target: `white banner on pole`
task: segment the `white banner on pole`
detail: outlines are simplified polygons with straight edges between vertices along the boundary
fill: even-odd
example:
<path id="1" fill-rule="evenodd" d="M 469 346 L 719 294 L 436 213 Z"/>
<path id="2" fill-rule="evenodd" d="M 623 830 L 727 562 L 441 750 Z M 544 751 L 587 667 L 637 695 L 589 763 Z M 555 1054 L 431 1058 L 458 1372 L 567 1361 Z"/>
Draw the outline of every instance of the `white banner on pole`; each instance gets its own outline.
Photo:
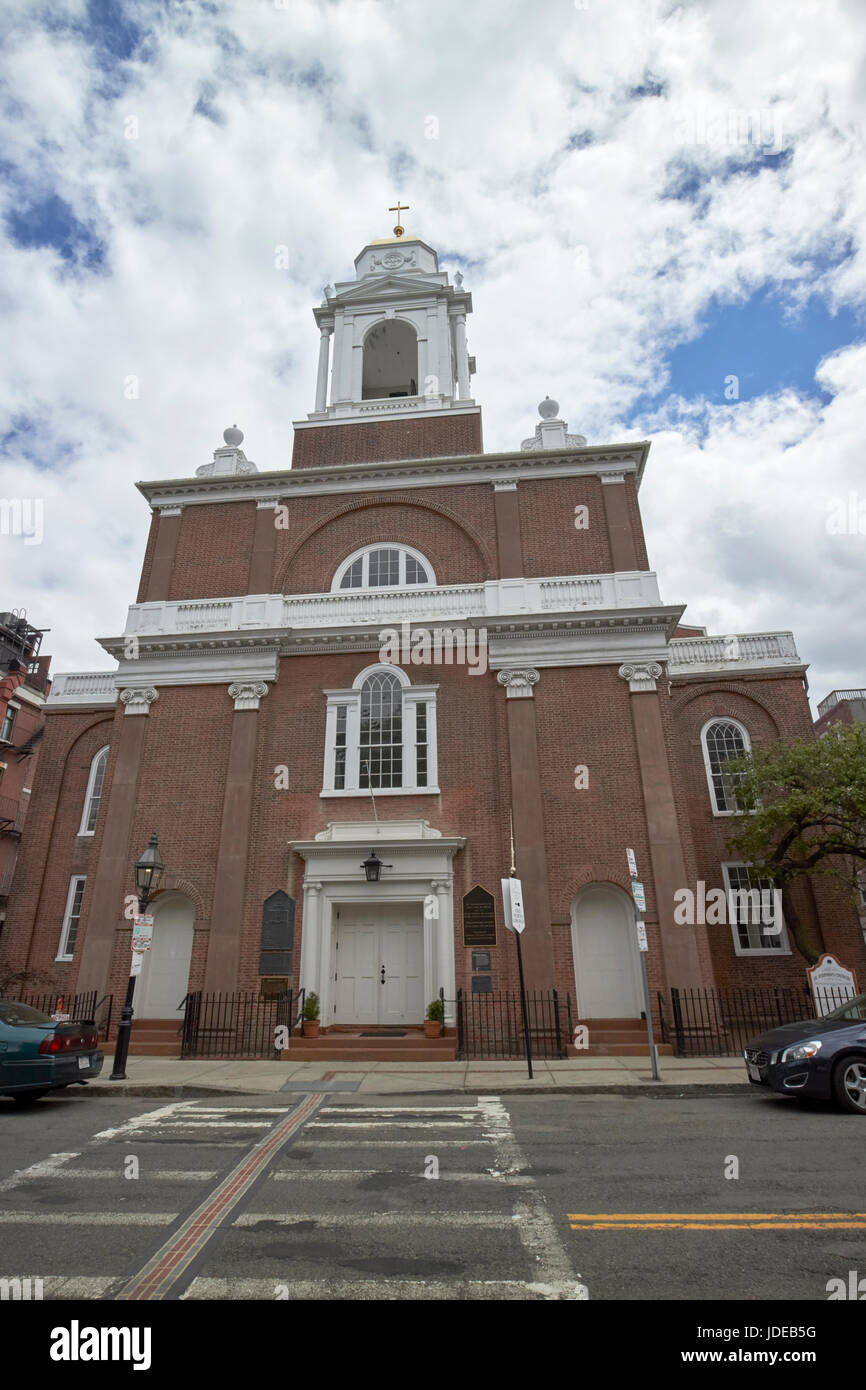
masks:
<path id="1" fill-rule="evenodd" d="M 641 952 L 646 952 L 648 949 L 648 945 L 646 929 L 644 922 L 639 918 L 636 921 L 636 928 L 638 945 Z"/>
<path id="2" fill-rule="evenodd" d="M 637 870 L 635 854 L 633 849 L 627 847 L 626 852 L 630 876 L 630 877 L 636 879 L 638 875 Z"/>
<path id="3" fill-rule="evenodd" d="M 505 925 L 510 930 L 521 934 L 525 928 L 525 919 L 522 895 L 522 885 L 520 880 L 516 878 L 505 878 L 501 880 L 503 899 L 503 906 Z"/>
<path id="4" fill-rule="evenodd" d="M 133 951 L 132 958 L 132 963 L 130 972 L 131 976 L 137 976 L 140 974 L 144 958 L 143 952 Z"/>

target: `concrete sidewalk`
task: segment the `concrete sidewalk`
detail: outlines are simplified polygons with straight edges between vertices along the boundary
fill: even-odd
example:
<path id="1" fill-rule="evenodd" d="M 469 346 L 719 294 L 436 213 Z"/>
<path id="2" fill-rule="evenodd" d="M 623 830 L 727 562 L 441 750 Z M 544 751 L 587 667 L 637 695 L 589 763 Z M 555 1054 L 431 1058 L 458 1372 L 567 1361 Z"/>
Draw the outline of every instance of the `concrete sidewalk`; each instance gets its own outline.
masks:
<path id="1" fill-rule="evenodd" d="M 660 1082 L 653 1082 L 649 1057 L 598 1056 L 533 1062 L 534 1079 L 529 1080 L 525 1062 L 491 1061 L 464 1061 L 429 1063 L 250 1060 L 183 1060 L 172 1058 L 130 1056 L 126 1066 L 127 1080 L 111 1082 L 112 1059 L 107 1054 L 101 1077 L 87 1086 L 90 1094 L 157 1096 L 242 1095 L 272 1095 L 288 1084 L 287 1091 L 298 1093 L 306 1082 L 313 1089 L 326 1082 L 330 1090 L 352 1089 L 364 1094 L 395 1095 L 450 1093 L 559 1093 L 702 1094 L 747 1092 L 751 1089 L 742 1060 L 736 1057 L 692 1059 L 665 1057 L 659 1059 Z"/>

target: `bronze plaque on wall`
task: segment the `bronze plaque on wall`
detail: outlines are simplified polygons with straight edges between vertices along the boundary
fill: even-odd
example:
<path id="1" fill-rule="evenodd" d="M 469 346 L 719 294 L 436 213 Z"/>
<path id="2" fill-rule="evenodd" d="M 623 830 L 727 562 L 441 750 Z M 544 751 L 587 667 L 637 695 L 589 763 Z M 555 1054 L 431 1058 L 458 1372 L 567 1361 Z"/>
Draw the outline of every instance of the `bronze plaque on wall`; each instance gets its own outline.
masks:
<path id="1" fill-rule="evenodd" d="M 487 947 L 496 945 L 496 927 L 494 896 L 478 885 L 472 891 L 463 897 L 463 927 L 464 947 Z"/>
<path id="2" fill-rule="evenodd" d="M 284 891 L 280 890 L 267 897 L 263 905 L 260 951 L 259 974 L 263 976 L 277 976 L 291 973 L 294 930 L 294 920 L 295 902 Z"/>

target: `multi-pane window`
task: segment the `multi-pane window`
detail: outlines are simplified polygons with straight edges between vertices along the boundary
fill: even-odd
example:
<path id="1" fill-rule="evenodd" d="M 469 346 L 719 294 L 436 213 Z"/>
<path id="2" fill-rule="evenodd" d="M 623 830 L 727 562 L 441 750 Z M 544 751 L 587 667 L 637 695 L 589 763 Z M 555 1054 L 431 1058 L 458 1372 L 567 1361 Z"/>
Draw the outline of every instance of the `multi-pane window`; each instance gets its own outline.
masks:
<path id="1" fill-rule="evenodd" d="M 86 880 L 85 876 L 73 876 L 70 883 L 57 958 L 59 960 L 72 960 L 74 953 Z"/>
<path id="2" fill-rule="evenodd" d="M 339 705 L 336 711 L 336 726 L 334 776 L 334 787 L 338 790 L 345 790 L 347 744 L 346 743 L 347 721 L 347 705 Z"/>
<path id="3" fill-rule="evenodd" d="M 97 753 L 92 761 L 79 834 L 90 835 L 94 833 L 101 801 L 109 749 L 105 747 Z"/>
<path id="4" fill-rule="evenodd" d="M 428 752 L 427 733 L 427 704 L 418 704 L 416 708 L 416 734 L 415 738 L 416 750 L 416 784 L 420 787 L 427 787 L 427 756 Z"/>
<path id="5" fill-rule="evenodd" d="M 725 880 L 729 921 L 733 932 L 736 954 L 789 953 L 788 941 L 777 896 L 770 879 L 753 875 L 747 865 L 734 863 L 722 865 Z"/>
<path id="6" fill-rule="evenodd" d="M 386 587 L 397 586 L 400 581 L 400 560 L 399 551 L 395 549 L 385 548 L 369 552 L 369 573 L 368 582 L 370 587 Z"/>
<path id="7" fill-rule="evenodd" d="M 10 703 L 7 706 L 0 730 L 0 741 L 11 741 L 16 716 L 19 708 Z"/>
<path id="8" fill-rule="evenodd" d="M 392 675 L 383 672 L 371 675 L 363 684 L 361 694 L 359 763 L 360 761 L 360 786 L 365 788 L 402 787 L 403 728 L 402 711 L 402 691 L 399 681 Z"/>
<path id="9" fill-rule="evenodd" d="M 357 677 L 351 689 L 324 691 L 327 700 L 323 795 L 357 795 L 367 791 L 397 794 L 420 790 L 437 792 L 436 685 L 412 685 L 404 672 L 389 663 L 366 668 Z"/>
<path id="10" fill-rule="evenodd" d="M 749 750 L 748 735 L 742 726 L 730 720 L 716 720 L 707 725 L 703 733 L 704 754 L 709 787 L 715 814 L 735 814 L 740 810 L 735 793 L 738 778 L 726 770 L 726 762 L 740 757 Z"/>
<path id="11" fill-rule="evenodd" d="M 359 553 L 349 557 L 337 571 L 332 590 L 379 588 L 390 588 L 435 583 L 432 568 L 419 553 L 409 548 L 396 546 L 372 546 Z"/>
<path id="12" fill-rule="evenodd" d="M 343 589 L 359 588 L 363 586 L 364 557 L 362 556 L 353 561 L 346 570 L 339 586 Z"/>

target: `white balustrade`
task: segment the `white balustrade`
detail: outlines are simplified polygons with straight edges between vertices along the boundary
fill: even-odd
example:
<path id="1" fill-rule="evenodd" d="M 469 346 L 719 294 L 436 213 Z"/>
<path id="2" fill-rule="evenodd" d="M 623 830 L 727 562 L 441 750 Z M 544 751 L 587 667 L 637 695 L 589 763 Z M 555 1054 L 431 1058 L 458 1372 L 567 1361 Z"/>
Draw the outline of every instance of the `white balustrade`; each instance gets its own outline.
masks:
<path id="1" fill-rule="evenodd" d="M 770 633 L 694 636 L 672 639 L 669 645 L 668 667 L 672 674 L 696 668 L 717 669 L 734 669 L 738 667 L 766 667 L 801 664 L 791 632 L 775 632 Z"/>
<path id="2" fill-rule="evenodd" d="M 126 633 L 140 635 L 176 634 L 267 629 L 298 629 L 471 619 L 492 619 L 517 615 L 658 606 L 660 602 L 656 575 L 651 571 L 594 576 L 570 576 L 534 579 L 516 578 L 482 583 L 357 590 L 295 595 L 257 595 L 215 600 L 144 603 L 131 606 Z"/>
<path id="3" fill-rule="evenodd" d="M 116 676 L 114 672 L 100 672 L 59 673 L 52 677 L 52 685 L 47 704 L 62 703 L 113 703 L 116 698 Z"/>

